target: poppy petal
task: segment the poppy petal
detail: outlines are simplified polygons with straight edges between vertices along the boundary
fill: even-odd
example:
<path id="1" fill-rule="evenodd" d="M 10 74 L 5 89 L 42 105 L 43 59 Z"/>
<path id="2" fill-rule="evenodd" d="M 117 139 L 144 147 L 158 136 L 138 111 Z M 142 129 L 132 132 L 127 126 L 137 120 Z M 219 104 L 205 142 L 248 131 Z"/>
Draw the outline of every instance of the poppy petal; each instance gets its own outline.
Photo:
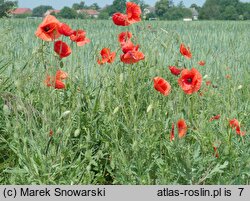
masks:
<path id="1" fill-rule="evenodd" d="M 49 15 L 45 17 L 43 21 L 38 27 L 35 33 L 36 36 L 41 39 L 45 41 L 52 41 L 60 37 L 61 35 L 58 30 L 60 26 L 60 22 L 56 19 L 57 18 L 51 15 Z"/>
<path id="2" fill-rule="evenodd" d="M 58 30 L 60 34 L 64 35 L 65 36 L 69 36 L 73 34 L 74 32 L 75 31 L 71 29 L 67 24 L 63 23 L 61 23 Z"/>
<path id="3" fill-rule="evenodd" d="M 112 19 L 115 25 L 120 26 L 127 26 L 131 24 L 128 22 L 127 15 L 120 13 L 115 13 L 114 15 L 113 13 Z"/>
<path id="4" fill-rule="evenodd" d="M 184 69 L 182 70 L 180 78 L 178 79 L 178 83 L 179 85 L 186 94 L 192 94 L 198 91 L 199 91 L 200 88 L 202 83 L 202 77 L 198 70 L 194 68 L 190 69 L 192 70 Z"/>
<path id="5" fill-rule="evenodd" d="M 139 61 L 144 59 L 145 57 L 143 53 L 135 50 L 131 50 L 133 51 L 130 51 L 122 55 L 121 56 L 121 60 L 122 62 L 127 64 L 131 64 L 139 62 Z"/>
<path id="6" fill-rule="evenodd" d="M 190 49 L 185 47 L 186 46 L 182 43 L 180 46 L 180 53 L 185 57 L 188 59 L 191 59 L 192 57 L 192 55 Z"/>
<path id="7" fill-rule="evenodd" d="M 180 69 L 175 66 L 169 66 L 169 69 L 172 74 L 177 76 L 180 75 L 180 74 L 183 69 Z"/>
<path id="8" fill-rule="evenodd" d="M 165 96 L 168 96 L 170 94 L 171 90 L 171 86 L 167 81 L 160 77 L 156 77 L 153 79 L 154 83 L 154 88 L 158 91 Z"/>
<path id="9" fill-rule="evenodd" d="M 179 121 L 178 119 L 177 125 L 179 138 L 182 138 L 186 135 L 187 131 L 187 127 L 186 123 L 184 119 L 180 119 Z"/>
<path id="10" fill-rule="evenodd" d="M 61 57 L 59 58 L 63 58 L 69 56 L 71 53 L 71 49 L 65 42 L 58 40 L 60 41 L 56 41 L 54 44 L 54 51 Z"/>
<path id="11" fill-rule="evenodd" d="M 126 11 L 129 23 L 131 24 L 141 21 L 141 20 L 140 16 L 142 12 L 141 11 L 140 6 L 139 6 L 136 4 L 132 2 L 127 2 L 126 5 Z"/>

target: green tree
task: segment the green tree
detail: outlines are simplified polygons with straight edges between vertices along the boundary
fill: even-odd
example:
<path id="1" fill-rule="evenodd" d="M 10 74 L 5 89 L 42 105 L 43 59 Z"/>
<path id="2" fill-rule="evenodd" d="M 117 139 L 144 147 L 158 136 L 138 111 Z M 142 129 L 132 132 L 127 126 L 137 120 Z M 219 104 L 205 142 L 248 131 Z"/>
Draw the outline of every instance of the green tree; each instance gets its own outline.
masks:
<path id="1" fill-rule="evenodd" d="M 100 6 L 96 3 L 94 3 L 87 8 L 91 9 L 98 10 L 100 9 Z"/>
<path id="2" fill-rule="evenodd" d="M 27 13 L 25 14 L 20 14 L 12 16 L 15 18 L 25 18 L 30 17 L 33 15 L 31 13 Z"/>
<path id="3" fill-rule="evenodd" d="M 83 1 L 79 2 L 81 3 L 75 3 L 72 5 L 72 9 L 76 10 L 80 10 L 86 8 L 85 2 Z"/>
<path id="4" fill-rule="evenodd" d="M 53 7 L 52 6 L 44 5 L 40 5 L 42 6 L 35 7 L 32 12 L 32 16 L 37 17 L 42 17 L 46 11 L 51 10 L 53 10 Z"/>
<path id="5" fill-rule="evenodd" d="M 164 15 L 164 19 L 171 20 L 182 20 L 184 18 L 190 18 L 192 17 L 192 13 L 190 9 L 186 8 L 179 7 L 177 6 L 178 7 L 173 7 L 169 9 L 167 13 Z"/>
<path id="6" fill-rule="evenodd" d="M 78 13 L 77 16 L 78 19 L 87 19 L 89 17 L 86 13 L 82 12 L 80 13 Z"/>
<path id="7" fill-rule="evenodd" d="M 218 0 L 218 4 L 220 5 L 222 10 L 226 10 L 224 9 L 228 6 L 237 6 L 237 5 L 239 2 L 239 0 Z"/>
<path id="8" fill-rule="evenodd" d="M 243 20 L 250 20 L 250 3 L 240 2 L 239 2 L 236 7 L 237 11 L 237 14 L 238 12 L 240 18 Z"/>
<path id="9" fill-rule="evenodd" d="M 161 1 L 157 1 L 155 5 L 155 11 L 158 17 L 159 16 L 161 18 L 167 13 L 170 7 L 169 2 L 169 0 L 159 0 Z"/>
<path id="10" fill-rule="evenodd" d="M 0 0 L 0 18 L 3 17 L 8 17 L 8 12 L 13 9 L 17 7 L 18 4 L 17 1 L 10 1 Z"/>
<path id="11" fill-rule="evenodd" d="M 60 12 L 58 15 L 58 17 L 69 19 L 73 19 L 77 18 L 77 12 L 73 9 L 68 7 L 64 7 Z"/>
<path id="12" fill-rule="evenodd" d="M 105 15 L 106 17 L 107 15 L 105 14 L 108 14 L 108 16 L 107 20 L 111 15 L 111 14 L 115 13 L 113 11 L 112 5 L 108 5 L 103 8 L 102 9 L 100 12 L 99 17 L 98 18 L 100 19 L 106 19 Z M 103 15 L 104 17 L 105 18 L 102 18 Z M 100 17 L 101 14 L 101 18 Z"/>
<path id="13" fill-rule="evenodd" d="M 231 5 L 227 6 L 222 14 L 222 19 L 227 20 L 235 20 L 239 19 L 239 16 L 235 7 Z"/>
<path id="14" fill-rule="evenodd" d="M 146 15 L 146 20 L 149 20 L 151 18 L 157 18 L 156 14 L 152 12 L 147 14 Z"/>
<path id="15" fill-rule="evenodd" d="M 210 20 L 219 19 L 220 15 L 220 5 L 218 3 L 220 2 L 217 0 L 206 0 L 206 1 L 202 7 L 200 11 L 199 18 L 201 19 L 205 19 Z"/>
<path id="16" fill-rule="evenodd" d="M 98 17 L 98 19 L 109 19 L 109 13 L 106 11 L 101 11 Z"/>
<path id="17" fill-rule="evenodd" d="M 174 1 L 173 0 L 169 0 L 169 7 L 174 7 Z"/>
<path id="18" fill-rule="evenodd" d="M 184 2 L 182 1 L 180 1 L 177 6 L 177 7 L 181 8 L 185 8 Z"/>
<path id="19" fill-rule="evenodd" d="M 242 9 L 240 13 L 242 16 L 244 20 L 250 20 L 250 3 L 241 3 L 241 2 L 239 3 L 244 5 L 242 5 Z"/>
<path id="20" fill-rule="evenodd" d="M 200 12 L 201 8 L 201 7 L 196 4 L 191 4 L 190 8 L 195 8 L 196 11 Z"/>
<path id="21" fill-rule="evenodd" d="M 200 11 L 200 19 L 208 19 L 208 20 L 212 19 L 229 20 L 248 19 L 250 18 L 250 3 L 243 3 L 238 0 L 206 0 Z"/>
<path id="22" fill-rule="evenodd" d="M 109 14 L 111 15 L 116 12 L 125 12 L 126 8 L 126 0 L 114 0 L 112 5 L 111 8 L 110 12 Z"/>

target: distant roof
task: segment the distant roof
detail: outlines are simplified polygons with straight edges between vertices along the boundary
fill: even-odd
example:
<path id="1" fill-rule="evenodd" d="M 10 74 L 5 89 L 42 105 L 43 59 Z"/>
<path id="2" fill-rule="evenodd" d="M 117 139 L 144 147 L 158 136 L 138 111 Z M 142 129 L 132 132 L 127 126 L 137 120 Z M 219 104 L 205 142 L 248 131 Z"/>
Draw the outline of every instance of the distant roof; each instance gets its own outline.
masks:
<path id="1" fill-rule="evenodd" d="M 155 13 L 155 7 L 149 6 L 150 7 L 146 7 L 144 10 L 146 9 L 152 13 Z"/>
<path id="2" fill-rule="evenodd" d="M 15 14 L 16 15 L 21 14 L 25 14 L 32 13 L 32 10 L 29 8 L 18 8 L 16 9 L 12 11 L 11 10 L 11 14 Z"/>
<path id="3" fill-rule="evenodd" d="M 61 10 L 47 10 L 51 13 L 56 13 L 56 14 L 61 12 L 59 11 Z"/>
<path id="4" fill-rule="evenodd" d="M 60 13 L 60 10 L 47 10 L 44 14 L 44 16 L 51 15 L 52 13 L 56 14 Z"/>
<path id="5" fill-rule="evenodd" d="M 84 9 L 76 11 L 79 13 L 85 13 L 89 15 L 99 15 L 99 12 L 95 10 L 91 9 Z"/>

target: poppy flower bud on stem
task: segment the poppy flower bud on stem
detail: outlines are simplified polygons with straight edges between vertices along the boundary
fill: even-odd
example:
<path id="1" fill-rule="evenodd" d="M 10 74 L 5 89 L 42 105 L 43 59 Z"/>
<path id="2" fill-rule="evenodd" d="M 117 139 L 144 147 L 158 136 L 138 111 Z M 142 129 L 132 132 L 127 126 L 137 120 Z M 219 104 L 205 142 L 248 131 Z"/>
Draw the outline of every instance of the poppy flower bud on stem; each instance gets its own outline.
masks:
<path id="1" fill-rule="evenodd" d="M 147 113 L 151 111 L 153 107 L 153 105 L 151 103 L 147 108 Z"/>
<path id="2" fill-rule="evenodd" d="M 113 112 L 113 114 L 115 114 L 119 111 L 120 107 L 121 106 L 119 106 L 115 108 Z"/>
<path id="3" fill-rule="evenodd" d="M 11 113 L 11 111 L 9 107 L 7 106 L 9 105 L 4 105 L 3 108 L 3 112 L 5 116 L 9 116 Z"/>
<path id="4" fill-rule="evenodd" d="M 65 118 L 69 116 L 71 112 L 72 111 L 65 111 L 61 116 L 61 118 Z"/>
<path id="5" fill-rule="evenodd" d="M 79 128 L 77 129 L 76 129 L 74 133 L 74 137 L 78 137 L 80 133 L 81 130 Z"/>

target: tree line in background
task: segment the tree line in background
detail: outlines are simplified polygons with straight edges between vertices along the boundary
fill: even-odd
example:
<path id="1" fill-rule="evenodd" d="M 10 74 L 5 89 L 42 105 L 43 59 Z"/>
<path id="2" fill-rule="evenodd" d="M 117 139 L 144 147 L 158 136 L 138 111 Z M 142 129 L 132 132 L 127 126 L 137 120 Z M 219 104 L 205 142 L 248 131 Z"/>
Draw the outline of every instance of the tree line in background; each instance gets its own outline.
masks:
<path id="1" fill-rule="evenodd" d="M 18 3 L 17 1 L 10 1 L 0 0 L 0 17 L 8 17 L 9 15 L 8 11 L 12 9 L 17 7 Z"/>
<path id="2" fill-rule="evenodd" d="M 200 7 L 195 4 L 192 4 L 189 9 L 185 7 L 183 1 L 180 1 L 175 5 L 173 0 L 160 0 L 156 1 L 155 6 L 151 7 L 146 4 L 144 0 L 131 0 L 129 1 L 134 2 L 141 6 L 142 11 L 147 8 L 149 12 L 143 15 L 144 19 L 155 18 L 163 20 L 179 20 L 185 18 L 191 18 L 195 9 L 199 14 L 199 19 L 204 20 L 250 20 L 250 3 L 242 2 L 238 0 L 206 0 L 202 7 Z M 77 18 L 84 19 L 91 17 L 84 12 L 78 13 L 77 10 L 87 9 L 91 9 L 99 11 L 98 19 L 108 19 L 116 12 L 124 12 L 126 8 L 126 0 L 114 0 L 112 5 L 108 5 L 102 8 L 96 3 L 91 4 L 93 5 L 87 6 L 83 0 L 79 3 L 75 3 L 70 7 L 65 7 L 61 9 L 60 13 L 51 13 L 55 15 L 60 18 L 75 19 Z M 14 8 L 18 5 L 17 1 L 10 1 L 0 0 L 0 17 L 8 16 L 8 11 Z M 44 5 L 42 5 L 33 9 L 31 16 L 38 17 L 42 17 L 47 10 L 53 10 L 53 7 Z M 27 17 L 27 15 L 21 15 L 18 17 Z"/>
<path id="3" fill-rule="evenodd" d="M 250 18 L 250 3 L 245 3 L 241 2 L 238 0 L 206 0 L 204 4 L 200 9 L 200 14 L 199 18 L 201 19 L 208 20 L 249 20 Z"/>

